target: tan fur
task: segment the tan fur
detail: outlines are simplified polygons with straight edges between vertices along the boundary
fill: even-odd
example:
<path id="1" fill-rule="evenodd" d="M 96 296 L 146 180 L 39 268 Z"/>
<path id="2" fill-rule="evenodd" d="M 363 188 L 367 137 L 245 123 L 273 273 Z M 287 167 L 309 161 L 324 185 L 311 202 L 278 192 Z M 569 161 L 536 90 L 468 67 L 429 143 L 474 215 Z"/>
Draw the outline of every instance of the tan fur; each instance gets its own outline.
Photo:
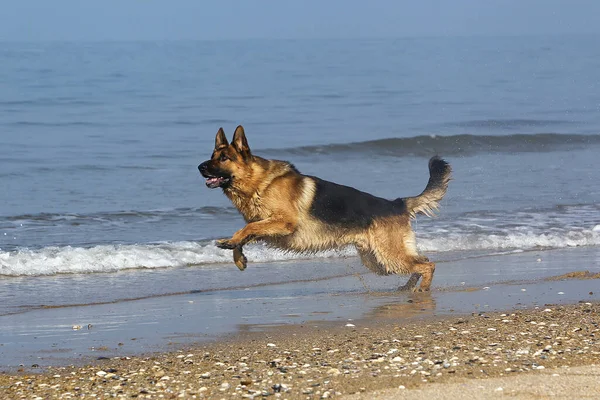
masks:
<path id="1" fill-rule="evenodd" d="M 430 181 L 425 191 L 419 196 L 405 199 L 407 206 L 407 213 L 376 219 L 367 229 L 329 225 L 314 217 L 310 212 L 316 191 L 316 183 L 313 178 L 300 174 L 287 161 L 269 160 L 250 154 L 242 127 L 238 127 L 231 145 L 227 144 L 224 134 L 220 130 L 215 141 L 215 150 L 210 161 L 223 170 L 227 170 L 234 178 L 224 192 L 243 216 L 247 224 L 230 238 L 218 241 L 220 247 L 234 249 L 234 263 L 242 270 L 246 267 L 246 260 L 242 252 L 242 246 L 250 241 L 261 240 L 273 246 L 296 252 L 315 252 L 323 250 L 340 248 L 350 245 L 355 246 L 364 265 L 379 275 L 398 274 L 413 274 L 403 289 L 413 289 L 421 276 L 420 290 L 429 290 L 435 267 L 427 258 L 418 254 L 415 237 L 410 220 L 419 212 L 429 215 L 433 213 L 444 194 L 450 177 L 448 172 L 443 185 L 433 187 Z M 230 161 L 219 161 L 222 154 L 231 157 Z"/>
<path id="2" fill-rule="evenodd" d="M 446 193 L 448 185 L 451 179 L 451 169 L 448 169 L 446 173 L 442 176 L 441 182 L 437 182 L 437 184 L 433 186 L 431 179 L 422 193 L 418 196 L 405 198 L 407 208 L 412 218 L 415 218 L 417 213 L 421 213 L 432 218 L 436 214 L 439 208 L 439 203 Z"/>

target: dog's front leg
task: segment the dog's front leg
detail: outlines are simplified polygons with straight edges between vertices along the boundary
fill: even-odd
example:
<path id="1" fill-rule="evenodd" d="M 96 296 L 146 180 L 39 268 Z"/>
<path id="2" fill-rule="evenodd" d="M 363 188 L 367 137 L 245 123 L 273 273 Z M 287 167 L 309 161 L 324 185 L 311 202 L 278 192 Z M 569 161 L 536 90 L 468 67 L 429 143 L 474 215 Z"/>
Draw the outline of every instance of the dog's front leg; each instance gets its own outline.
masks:
<path id="1" fill-rule="evenodd" d="M 295 223 L 283 219 L 269 218 L 264 220 L 249 223 L 243 228 L 235 233 L 231 239 L 222 239 L 217 241 L 216 246 L 223 249 L 234 249 L 238 247 L 241 247 L 249 241 L 254 239 L 259 240 L 263 238 L 288 235 L 294 232 L 295 227 Z"/>

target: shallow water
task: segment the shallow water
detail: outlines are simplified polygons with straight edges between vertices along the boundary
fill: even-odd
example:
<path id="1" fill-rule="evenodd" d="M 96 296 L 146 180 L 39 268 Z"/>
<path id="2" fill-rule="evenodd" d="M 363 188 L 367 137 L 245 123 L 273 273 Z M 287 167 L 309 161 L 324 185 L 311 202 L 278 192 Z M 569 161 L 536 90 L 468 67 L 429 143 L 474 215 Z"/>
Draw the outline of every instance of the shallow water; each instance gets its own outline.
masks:
<path id="1" fill-rule="evenodd" d="M 396 321 L 450 314 L 460 314 L 583 301 L 599 301 L 598 279 L 583 280 L 571 279 L 554 281 L 547 278 L 585 269 L 594 274 L 600 273 L 600 253 L 596 248 L 529 252 L 480 257 L 457 261 L 438 262 L 435 285 L 431 293 L 417 294 L 395 291 L 405 278 L 377 276 L 363 271 L 354 258 L 296 263 L 285 266 L 278 264 L 257 264 L 242 273 L 236 269 L 162 270 L 148 274 L 129 272 L 101 275 L 79 281 L 73 276 L 53 277 L 51 285 L 43 286 L 42 290 L 61 292 L 63 297 L 53 296 L 53 307 L 13 309 L 14 314 L 0 316 L 0 357 L 3 367 L 38 364 L 42 366 L 78 362 L 101 356 L 123 355 L 172 349 L 189 343 L 221 339 L 227 335 L 259 330 L 282 324 L 331 322 L 343 324 L 362 318 L 392 319 Z M 140 296 L 157 291 L 172 294 L 125 301 L 114 300 L 136 294 Z M 101 303 L 67 307 L 82 294 Z M 40 288 L 40 284 L 31 281 L 22 288 Z M 307 276 L 315 279 L 300 279 Z"/>

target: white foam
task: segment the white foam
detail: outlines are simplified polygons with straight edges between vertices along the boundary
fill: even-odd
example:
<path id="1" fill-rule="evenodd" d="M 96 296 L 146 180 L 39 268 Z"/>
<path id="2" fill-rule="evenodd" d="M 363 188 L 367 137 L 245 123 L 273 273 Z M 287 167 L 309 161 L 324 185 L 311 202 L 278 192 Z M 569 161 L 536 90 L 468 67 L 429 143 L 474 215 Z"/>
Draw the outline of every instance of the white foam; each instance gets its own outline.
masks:
<path id="1" fill-rule="evenodd" d="M 497 250 L 513 249 L 514 250 L 528 250 L 538 248 L 562 248 L 584 246 L 600 246 L 600 232 L 588 230 L 571 230 L 569 231 L 557 231 L 545 233 L 541 233 L 534 231 L 523 231 L 507 234 L 475 234 L 453 233 L 427 238 L 421 238 L 418 240 L 419 248 L 424 251 L 435 251 L 439 252 L 452 251 Z"/>
<path id="2" fill-rule="evenodd" d="M 102 245 L 86 248 L 68 246 L 64 247 L 48 247 L 36 250 L 22 249 L 17 251 L 7 252 L 0 251 L 0 275 L 13 276 L 23 276 L 50 275 L 62 273 L 83 273 L 112 272 L 127 269 L 178 267 L 193 265 L 232 263 L 232 251 L 218 249 L 214 244 L 191 242 L 176 242 L 174 243 L 138 245 Z M 245 247 L 244 252 L 251 262 L 268 262 L 307 258 L 319 258 L 353 254 L 351 250 L 321 252 L 310 256 L 285 252 L 259 245 Z"/>
<path id="3" fill-rule="evenodd" d="M 184 242 L 126 245 L 100 245 L 89 248 L 75 247 L 47 247 L 35 250 L 24 249 L 7 252 L 0 251 L 0 275 L 11 276 L 23 276 L 50 275 L 62 273 L 85 273 L 112 272 L 127 269 L 178 267 L 198 265 L 232 264 L 232 251 L 218 249 L 213 243 Z M 538 231 L 513 230 L 511 234 L 469 233 L 458 231 L 447 231 L 418 235 L 418 248 L 426 254 L 432 252 L 465 251 L 511 252 L 539 248 L 561 248 L 583 246 L 600 246 L 600 231 L 576 229 L 567 231 L 553 230 L 543 234 Z M 354 249 L 321 252 L 314 255 L 296 254 L 273 249 L 260 245 L 246 246 L 244 251 L 250 262 L 268 262 L 328 257 L 355 256 Z"/>

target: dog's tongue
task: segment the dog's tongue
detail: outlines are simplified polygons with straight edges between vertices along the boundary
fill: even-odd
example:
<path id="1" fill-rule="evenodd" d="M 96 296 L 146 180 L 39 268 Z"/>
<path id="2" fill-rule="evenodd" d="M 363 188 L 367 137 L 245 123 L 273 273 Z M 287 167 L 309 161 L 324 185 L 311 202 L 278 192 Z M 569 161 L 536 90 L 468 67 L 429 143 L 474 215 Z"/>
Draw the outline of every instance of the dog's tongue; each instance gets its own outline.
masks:
<path id="1" fill-rule="evenodd" d="M 210 188 L 215 188 L 219 187 L 222 183 L 223 182 L 223 178 L 219 177 L 212 177 L 206 179 L 206 186 L 208 186 Z"/>

